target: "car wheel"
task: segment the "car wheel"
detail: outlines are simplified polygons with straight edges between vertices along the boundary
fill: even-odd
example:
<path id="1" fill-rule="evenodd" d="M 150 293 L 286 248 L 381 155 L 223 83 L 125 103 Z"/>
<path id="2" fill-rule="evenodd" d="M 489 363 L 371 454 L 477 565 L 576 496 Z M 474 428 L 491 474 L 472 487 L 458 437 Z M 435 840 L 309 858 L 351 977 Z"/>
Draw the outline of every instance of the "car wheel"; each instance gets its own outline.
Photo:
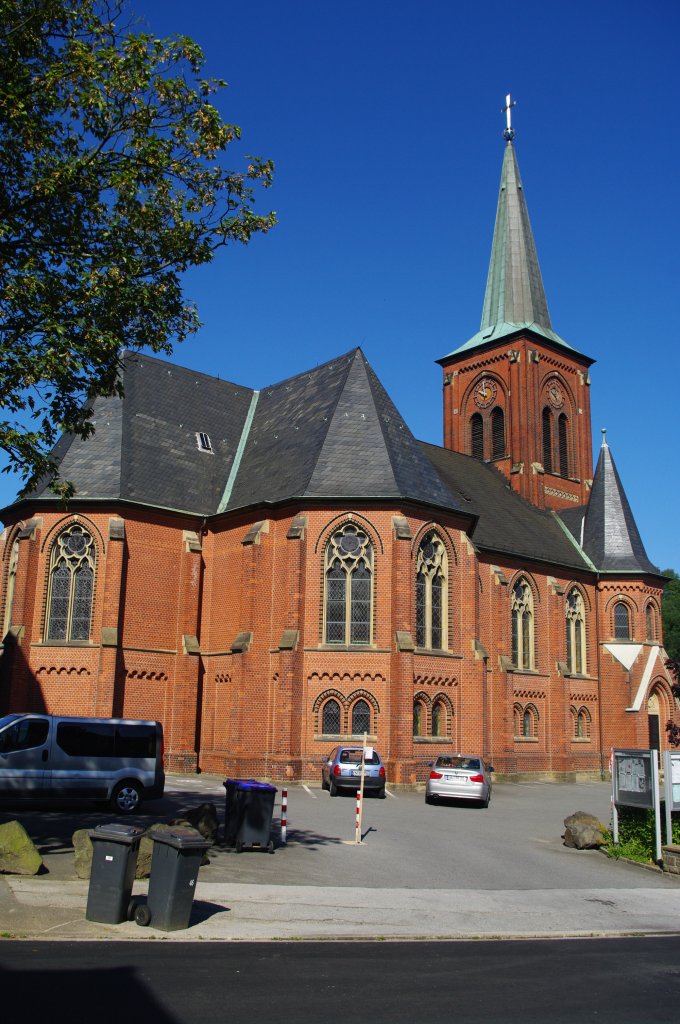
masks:
<path id="1" fill-rule="evenodd" d="M 491 790 L 489 789 L 486 797 L 481 803 L 482 808 L 488 808 L 491 801 Z"/>
<path id="2" fill-rule="evenodd" d="M 435 802 L 434 797 L 431 795 L 426 793 L 425 798 L 425 803 L 429 805 L 433 805 Z"/>
<path id="3" fill-rule="evenodd" d="M 327 790 L 329 787 L 322 776 L 321 786 L 322 790 Z"/>
<path id="4" fill-rule="evenodd" d="M 142 799 L 142 786 L 136 781 L 127 780 L 120 783 L 115 787 L 111 799 L 111 806 L 114 811 L 123 814 L 129 814 L 134 813 L 138 809 Z"/>
<path id="5" fill-rule="evenodd" d="M 385 799 L 386 797 L 386 790 L 384 786 L 377 791 L 377 795 L 379 799 Z"/>
<path id="6" fill-rule="evenodd" d="M 267 852 L 272 855 L 273 855 L 275 851 L 273 839 L 270 839 L 267 845 Z"/>
<path id="7" fill-rule="evenodd" d="M 243 842 L 240 840 L 236 840 L 235 845 L 235 852 L 240 855 L 243 851 Z"/>
<path id="8" fill-rule="evenodd" d="M 329 783 L 329 793 L 331 797 L 336 797 L 338 794 L 338 788 L 335 782 L 331 779 Z"/>

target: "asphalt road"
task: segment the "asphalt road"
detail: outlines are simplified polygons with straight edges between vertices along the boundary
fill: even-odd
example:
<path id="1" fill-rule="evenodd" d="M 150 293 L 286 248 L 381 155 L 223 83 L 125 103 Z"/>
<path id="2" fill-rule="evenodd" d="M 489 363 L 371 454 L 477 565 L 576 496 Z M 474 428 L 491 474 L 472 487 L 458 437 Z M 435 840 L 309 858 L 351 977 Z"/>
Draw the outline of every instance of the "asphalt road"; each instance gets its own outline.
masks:
<path id="1" fill-rule="evenodd" d="M 588 811 L 609 823 L 611 789 L 607 783 L 561 784 L 522 784 L 496 784 L 489 809 L 463 804 L 427 806 L 422 793 L 396 791 L 384 800 L 368 796 L 364 801 L 361 846 L 354 845 L 356 800 L 352 794 L 332 798 L 318 787 L 289 787 L 287 846 L 281 846 L 278 831 L 281 792 L 277 793 L 272 830 L 278 846 L 274 857 L 255 850 L 238 855 L 217 845 L 211 852 L 211 864 L 201 869 L 201 881 L 308 886 L 361 886 L 370 888 L 507 890 L 512 889 L 678 887 L 680 878 L 607 859 L 596 851 L 575 851 L 562 845 L 563 819 L 576 810 Z M 76 828 L 91 828 L 114 819 L 112 813 L 92 804 L 0 804 L 0 822 L 18 817 L 40 849 L 52 878 L 74 878 L 71 837 Z M 142 806 L 143 813 L 128 820 L 147 826 L 155 821 L 181 817 L 183 810 L 207 800 L 214 802 L 223 821 L 225 791 L 219 778 L 203 776 L 168 777 L 165 799 Z"/>
<path id="2" fill-rule="evenodd" d="M 27 1019 L 60 1024 L 83 1018 L 101 1024 L 143 1021 L 147 1024 L 203 1024 L 207 1021 L 275 1021 L 279 1024 L 316 1024 L 323 1020 L 370 1024 L 565 1024 L 590 1020 L 605 1024 L 676 1024 L 680 1017 L 680 938 L 643 939 L 427 943 L 114 943 L 0 943 L 0 982 L 6 1006 Z"/>

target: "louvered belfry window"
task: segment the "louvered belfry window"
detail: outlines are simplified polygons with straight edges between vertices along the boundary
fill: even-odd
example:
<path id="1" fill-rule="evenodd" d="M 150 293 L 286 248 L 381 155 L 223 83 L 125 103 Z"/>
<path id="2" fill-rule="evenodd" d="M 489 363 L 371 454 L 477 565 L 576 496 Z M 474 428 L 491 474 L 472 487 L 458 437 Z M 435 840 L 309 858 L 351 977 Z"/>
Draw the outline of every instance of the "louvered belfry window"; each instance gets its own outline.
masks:
<path id="1" fill-rule="evenodd" d="M 471 418 L 470 423 L 470 452 L 473 457 L 483 461 L 484 455 L 484 427 L 482 415 L 476 412 Z"/>
<path id="2" fill-rule="evenodd" d="M 47 639 L 61 641 L 85 641 L 89 640 L 92 610 L 95 558 L 94 538 L 77 524 L 60 533 L 52 551 L 49 584 L 47 627 Z"/>
<path id="3" fill-rule="evenodd" d="M 542 416 L 542 439 L 543 461 L 543 465 L 545 473 L 552 473 L 552 421 L 550 409 L 546 407 L 543 411 Z"/>
<path id="4" fill-rule="evenodd" d="M 491 415 L 492 454 L 493 459 L 499 459 L 505 456 L 505 419 L 503 410 L 499 408 L 495 408 Z"/>
<path id="5" fill-rule="evenodd" d="M 326 550 L 325 595 L 325 642 L 329 644 L 362 645 L 371 643 L 372 602 L 373 592 L 373 549 L 367 535 L 354 524 L 348 524 L 333 534 Z"/>
<path id="6" fill-rule="evenodd" d="M 558 422 L 558 436 L 559 458 L 559 475 L 564 478 L 569 478 L 568 421 L 565 414 L 560 414 Z"/>

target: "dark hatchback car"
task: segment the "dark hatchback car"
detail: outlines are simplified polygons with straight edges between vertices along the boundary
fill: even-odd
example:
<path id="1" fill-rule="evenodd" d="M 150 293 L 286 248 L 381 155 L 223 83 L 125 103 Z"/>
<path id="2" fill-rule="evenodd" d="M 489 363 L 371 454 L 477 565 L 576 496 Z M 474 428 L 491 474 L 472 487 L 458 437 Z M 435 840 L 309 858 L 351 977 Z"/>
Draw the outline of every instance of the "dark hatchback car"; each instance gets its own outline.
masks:
<path id="1" fill-rule="evenodd" d="M 331 797 L 337 796 L 340 789 L 358 790 L 361 780 L 362 747 L 338 746 L 322 761 L 322 789 L 328 789 Z M 364 791 L 374 791 L 379 798 L 385 798 L 386 772 L 381 760 L 376 750 L 372 748 L 364 764 Z"/>

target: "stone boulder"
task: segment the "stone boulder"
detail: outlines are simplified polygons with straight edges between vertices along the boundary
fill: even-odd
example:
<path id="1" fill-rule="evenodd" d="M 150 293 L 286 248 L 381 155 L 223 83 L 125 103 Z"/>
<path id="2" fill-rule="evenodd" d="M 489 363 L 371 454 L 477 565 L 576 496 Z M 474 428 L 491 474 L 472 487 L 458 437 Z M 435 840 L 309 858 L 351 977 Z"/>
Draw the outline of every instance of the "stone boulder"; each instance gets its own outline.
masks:
<path id="1" fill-rule="evenodd" d="M 182 823 L 188 823 L 194 828 L 212 845 L 216 845 L 218 834 L 218 821 L 217 810 L 215 804 L 211 802 L 201 803 L 197 808 L 186 811 L 181 816 Z M 175 824 L 181 823 L 179 818 L 172 823 Z"/>
<path id="2" fill-rule="evenodd" d="M 193 824 L 187 819 L 175 819 L 170 823 L 155 823 L 148 829 L 142 837 L 140 844 L 135 877 L 139 880 L 150 876 L 154 842 L 152 838 L 152 832 L 172 832 L 177 825 L 194 828 Z M 204 854 L 200 865 L 205 865 L 210 863 L 207 853 Z"/>
<path id="3" fill-rule="evenodd" d="M 598 848 L 606 844 L 606 839 L 604 834 L 607 830 L 597 817 L 586 812 L 578 811 L 564 819 L 565 831 L 563 837 L 565 846 L 578 849 L 591 849 Z"/>
<path id="4" fill-rule="evenodd" d="M 43 861 L 41 856 L 22 825 L 17 821 L 11 821 L 0 826 L 0 874 L 36 875 L 43 866 Z"/>
<path id="5" fill-rule="evenodd" d="M 72 834 L 72 844 L 74 848 L 75 870 L 76 876 L 81 879 L 89 879 L 91 873 L 91 869 L 93 852 L 93 845 L 89 835 L 89 829 L 80 829 Z"/>

